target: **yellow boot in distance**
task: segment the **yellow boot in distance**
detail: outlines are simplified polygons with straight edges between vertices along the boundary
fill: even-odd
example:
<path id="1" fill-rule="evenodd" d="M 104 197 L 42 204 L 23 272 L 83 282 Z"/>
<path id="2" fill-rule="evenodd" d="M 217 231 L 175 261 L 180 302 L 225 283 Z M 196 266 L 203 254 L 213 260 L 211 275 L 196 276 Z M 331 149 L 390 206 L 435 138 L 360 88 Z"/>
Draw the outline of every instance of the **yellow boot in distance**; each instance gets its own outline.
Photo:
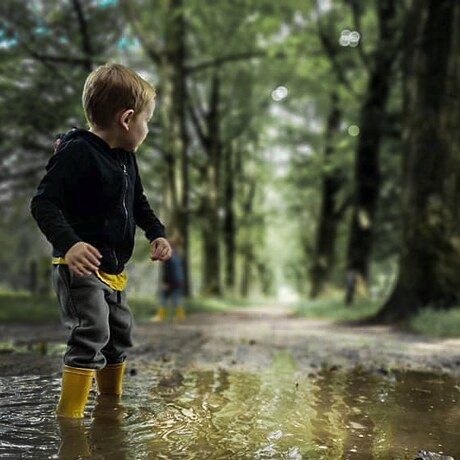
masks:
<path id="1" fill-rule="evenodd" d="M 157 313 L 152 319 L 153 322 L 161 322 L 165 321 L 167 315 L 166 310 L 166 308 L 162 306 L 160 306 L 157 311 Z"/>
<path id="2" fill-rule="evenodd" d="M 63 369 L 61 394 L 59 402 L 57 407 L 56 414 L 61 417 L 76 418 L 82 418 L 84 410 L 92 383 L 95 371 L 92 369 L 71 367 L 65 365 Z"/>
<path id="3" fill-rule="evenodd" d="M 99 394 L 104 395 L 113 395 L 120 396 L 122 393 L 122 385 L 126 363 L 122 361 L 121 363 L 109 364 L 104 368 L 96 371 L 96 380 Z"/>
<path id="4" fill-rule="evenodd" d="M 184 307 L 180 306 L 179 305 L 176 309 L 174 319 L 174 321 L 181 321 L 185 320 L 186 316 Z"/>

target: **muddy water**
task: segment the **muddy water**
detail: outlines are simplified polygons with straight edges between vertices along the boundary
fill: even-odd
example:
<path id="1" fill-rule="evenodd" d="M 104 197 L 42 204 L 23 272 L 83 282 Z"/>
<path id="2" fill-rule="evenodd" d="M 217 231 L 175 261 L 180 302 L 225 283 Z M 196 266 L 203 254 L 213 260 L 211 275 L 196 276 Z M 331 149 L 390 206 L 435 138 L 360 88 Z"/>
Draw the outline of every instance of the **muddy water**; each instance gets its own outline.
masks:
<path id="1" fill-rule="evenodd" d="M 422 448 L 460 458 L 460 395 L 457 382 L 449 378 L 409 373 L 386 376 L 372 376 L 359 373 L 323 372 L 316 375 L 308 375 L 297 368 L 288 355 L 281 354 L 274 358 L 271 368 L 256 374 L 220 370 L 189 370 L 183 372 L 183 378 L 163 378 L 164 370 L 153 368 L 139 370 L 136 375 L 126 377 L 125 393 L 121 402 L 91 394 L 84 422 L 57 421 L 53 414 L 60 385 L 59 376 L 4 377 L 0 379 L 0 459 L 73 459 L 80 458 L 103 460 L 178 459 L 259 459 L 368 460 L 413 459 L 417 450 Z"/>

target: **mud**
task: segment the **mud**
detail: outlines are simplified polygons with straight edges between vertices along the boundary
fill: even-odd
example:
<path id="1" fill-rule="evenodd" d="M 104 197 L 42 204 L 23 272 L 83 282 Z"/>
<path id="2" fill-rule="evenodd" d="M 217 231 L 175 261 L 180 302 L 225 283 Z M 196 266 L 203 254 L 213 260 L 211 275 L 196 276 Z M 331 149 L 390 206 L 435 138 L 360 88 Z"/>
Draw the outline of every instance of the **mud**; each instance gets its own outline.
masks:
<path id="1" fill-rule="evenodd" d="M 328 320 L 317 320 L 298 318 L 291 315 L 288 305 L 267 305 L 262 307 L 242 309 L 221 313 L 202 313 L 190 315 L 183 323 L 137 323 L 134 333 L 135 345 L 129 355 L 128 373 L 134 377 L 146 364 L 158 366 L 159 371 L 182 370 L 193 368 L 221 368 L 255 372 L 268 368 L 280 352 L 289 353 L 297 367 L 303 371 L 315 373 L 325 369 L 330 371 L 360 369 L 366 372 L 388 375 L 395 371 L 418 371 L 436 374 L 447 374 L 457 378 L 460 374 L 460 339 L 440 340 L 397 331 L 387 326 L 377 326 L 367 327 L 338 324 Z M 59 324 L 21 324 L 0 324 L 0 376 L 15 375 L 44 375 L 60 371 L 66 332 Z"/>

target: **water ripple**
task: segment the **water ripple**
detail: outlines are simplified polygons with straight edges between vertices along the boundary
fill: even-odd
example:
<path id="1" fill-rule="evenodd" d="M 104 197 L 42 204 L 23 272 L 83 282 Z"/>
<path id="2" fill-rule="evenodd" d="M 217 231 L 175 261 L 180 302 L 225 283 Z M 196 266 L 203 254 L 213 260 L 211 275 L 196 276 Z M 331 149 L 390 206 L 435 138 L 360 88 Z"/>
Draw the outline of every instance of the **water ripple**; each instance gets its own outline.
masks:
<path id="1" fill-rule="evenodd" d="M 60 384 L 59 376 L 4 377 L 0 379 L 0 455 L 1 459 L 72 460 L 78 457 L 97 460 L 204 459 L 222 460 L 245 459 L 275 459 L 297 460 L 313 458 L 320 460 L 334 460 L 350 454 L 371 460 L 387 460 L 422 448 L 445 452 L 454 457 L 460 456 L 460 433 L 446 426 L 460 426 L 460 415 L 456 404 L 458 393 L 454 381 L 410 373 L 393 376 L 387 379 L 351 373 L 329 373 L 311 377 L 278 361 L 276 370 L 258 374 L 246 374 L 239 372 L 192 370 L 184 374 L 184 381 L 167 391 L 160 391 L 157 385 L 160 377 L 154 368 L 127 381 L 124 398 L 118 402 L 91 394 L 84 421 L 67 423 L 54 415 Z"/>

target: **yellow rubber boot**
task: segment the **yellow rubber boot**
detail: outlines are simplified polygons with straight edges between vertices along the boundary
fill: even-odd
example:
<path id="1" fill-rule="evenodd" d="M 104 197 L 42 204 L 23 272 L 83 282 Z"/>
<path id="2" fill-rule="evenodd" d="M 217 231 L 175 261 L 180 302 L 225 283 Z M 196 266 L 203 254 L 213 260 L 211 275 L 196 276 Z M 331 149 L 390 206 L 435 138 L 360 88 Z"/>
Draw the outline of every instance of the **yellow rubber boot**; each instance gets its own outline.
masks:
<path id="1" fill-rule="evenodd" d="M 167 315 L 166 308 L 162 306 L 160 306 L 157 311 L 157 313 L 152 319 L 152 321 L 157 322 L 161 322 L 165 321 Z"/>
<path id="2" fill-rule="evenodd" d="M 126 364 L 125 362 L 120 362 L 122 363 L 109 364 L 104 368 L 96 371 L 96 380 L 99 394 L 104 395 L 113 395 L 120 396 L 122 393 L 122 386 L 124 373 Z"/>
<path id="3" fill-rule="evenodd" d="M 181 321 L 185 320 L 186 316 L 184 308 L 185 307 L 179 306 L 176 308 L 174 319 L 176 321 Z"/>
<path id="4" fill-rule="evenodd" d="M 62 384 L 60 400 L 57 407 L 56 414 L 61 417 L 76 418 L 82 418 L 84 410 L 92 383 L 95 371 L 92 369 L 64 366 L 62 376 Z"/>

